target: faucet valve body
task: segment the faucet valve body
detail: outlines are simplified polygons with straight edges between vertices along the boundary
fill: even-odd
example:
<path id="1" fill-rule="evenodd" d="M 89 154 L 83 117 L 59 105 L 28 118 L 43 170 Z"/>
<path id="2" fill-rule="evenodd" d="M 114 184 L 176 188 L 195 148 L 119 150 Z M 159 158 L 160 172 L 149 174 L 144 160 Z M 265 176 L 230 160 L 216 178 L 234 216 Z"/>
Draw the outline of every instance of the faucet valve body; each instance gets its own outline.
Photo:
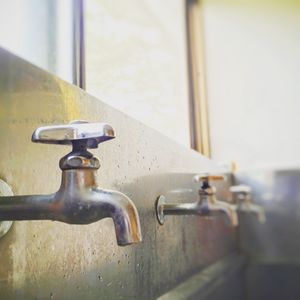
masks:
<path id="1" fill-rule="evenodd" d="M 252 191 L 250 186 L 246 185 L 237 185 L 235 186 L 231 186 L 230 188 L 230 192 L 232 193 L 234 201 L 236 204 L 240 212 L 252 213 L 256 214 L 257 218 L 260 223 L 265 223 L 266 219 L 264 208 L 261 206 L 253 203 L 252 196 Z"/>

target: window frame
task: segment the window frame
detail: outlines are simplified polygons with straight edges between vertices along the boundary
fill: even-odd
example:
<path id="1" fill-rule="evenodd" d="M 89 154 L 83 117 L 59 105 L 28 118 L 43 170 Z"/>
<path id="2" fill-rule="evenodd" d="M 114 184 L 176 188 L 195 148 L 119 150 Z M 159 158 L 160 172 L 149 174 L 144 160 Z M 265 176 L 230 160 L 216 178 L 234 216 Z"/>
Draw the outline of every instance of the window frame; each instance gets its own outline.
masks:
<path id="1" fill-rule="evenodd" d="M 201 1 L 197 0 L 186 0 L 185 5 L 186 23 L 186 27 L 188 62 L 189 100 L 190 112 L 189 121 L 190 119 L 191 148 L 206 156 L 211 157 L 208 110 L 207 91 L 205 73 L 205 55 L 203 23 L 203 7 Z"/>

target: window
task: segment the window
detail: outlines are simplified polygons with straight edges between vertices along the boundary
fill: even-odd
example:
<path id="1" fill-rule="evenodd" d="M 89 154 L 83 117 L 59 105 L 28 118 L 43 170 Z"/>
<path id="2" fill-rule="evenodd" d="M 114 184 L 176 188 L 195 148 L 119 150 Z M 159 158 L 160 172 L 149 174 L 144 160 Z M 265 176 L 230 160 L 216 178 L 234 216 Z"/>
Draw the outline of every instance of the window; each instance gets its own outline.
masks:
<path id="1" fill-rule="evenodd" d="M 60 77 L 87 90 L 87 92 L 182 144 L 209 155 L 209 147 L 208 126 L 203 65 L 203 49 L 201 39 L 199 6 L 197 0 L 142 0 L 87 0 L 11 0 L 2 5 L 0 12 L 3 25 L 0 29 L 0 42 L 1 46 Z"/>
<path id="2" fill-rule="evenodd" d="M 86 88 L 88 92 L 111 105 L 186 146 L 190 147 L 188 86 L 185 20 L 185 2 L 181 0 L 170 0 L 166 1 L 154 0 L 135 1 L 131 0 L 87 0 L 85 4 L 86 71 Z"/>
<path id="3" fill-rule="evenodd" d="M 0 28 L 0 45 L 8 50 L 40 67 L 49 71 L 70 82 L 73 82 L 73 63 L 72 59 L 73 55 L 73 0 L 9 0 L 1 3 L 0 16 L 2 25 Z"/>

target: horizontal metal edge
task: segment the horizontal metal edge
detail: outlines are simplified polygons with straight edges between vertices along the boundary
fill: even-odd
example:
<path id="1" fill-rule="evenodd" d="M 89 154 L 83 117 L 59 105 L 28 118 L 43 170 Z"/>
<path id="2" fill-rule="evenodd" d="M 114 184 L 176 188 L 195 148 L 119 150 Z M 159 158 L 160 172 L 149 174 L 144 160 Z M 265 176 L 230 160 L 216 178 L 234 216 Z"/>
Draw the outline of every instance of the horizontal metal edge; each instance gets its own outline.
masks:
<path id="1" fill-rule="evenodd" d="M 248 262 L 249 262 L 250 265 L 272 266 L 291 266 L 300 267 L 300 256 L 294 257 L 296 256 L 279 256 L 273 257 L 262 255 L 258 256 L 251 256 Z"/>
<path id="2" fill-rule="evenodd" d="M 203 270 L 196 274 L 192 276 L 182 283 L 173 289 L 157 298 L 157 300 L 185 300 L 191 297 L 196 294 L 205 296 L 236 274 L 246 265 L 246 258 L 243 256 L 238 254 L 234 254 L 224 258 L 209 266 Z"/>

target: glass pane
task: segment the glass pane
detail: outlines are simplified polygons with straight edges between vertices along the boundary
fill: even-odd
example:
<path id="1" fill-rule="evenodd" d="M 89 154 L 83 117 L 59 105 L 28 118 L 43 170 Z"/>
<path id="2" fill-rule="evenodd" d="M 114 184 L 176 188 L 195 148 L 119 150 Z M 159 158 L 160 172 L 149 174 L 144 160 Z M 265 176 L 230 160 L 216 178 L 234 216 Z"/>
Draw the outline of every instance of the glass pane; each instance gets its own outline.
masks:
<path id="1" fill-rule="evenodd" d="M 170 0 L 166 1 L 154 0 L 135 1 L 131 0 L 87 0 L 85 4 L 86 54 L 86 87 L 88 92 L 115 107 L 185 145 L 190 147 L 187 67 L 185 25 L 184 0 Z"/>
<path id="2" fill-rule="evenodd" d="M 1 1 L 0 6 L 0 17 L 1 21 L 0 34 L 0 46 L 33 63 L 40 67 L 49 71 L 70 82 L 72 82 L 73 45 L 72 36 L 73 31 L 72 26 L 72 0 L 66 0 L 62 1 L 56 0 L 12 0 L 8 1 Z"/>

